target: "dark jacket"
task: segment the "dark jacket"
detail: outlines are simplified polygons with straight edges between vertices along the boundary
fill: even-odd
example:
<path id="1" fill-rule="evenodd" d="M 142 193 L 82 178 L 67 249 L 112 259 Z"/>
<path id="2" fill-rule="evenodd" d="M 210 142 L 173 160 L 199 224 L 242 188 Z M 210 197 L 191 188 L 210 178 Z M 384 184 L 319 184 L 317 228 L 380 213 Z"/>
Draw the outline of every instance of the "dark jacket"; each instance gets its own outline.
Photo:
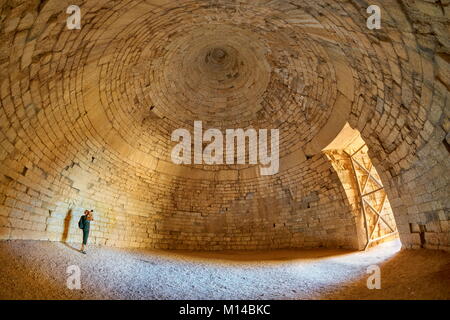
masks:
<path id="1" fill-rule="evenodd" d="M 85 215 L 81 217 L 83 226 L 83 230 L 86 232 L 89 232 L 90 228 L 90 221 L 88 220 L 86 215 Z"/>

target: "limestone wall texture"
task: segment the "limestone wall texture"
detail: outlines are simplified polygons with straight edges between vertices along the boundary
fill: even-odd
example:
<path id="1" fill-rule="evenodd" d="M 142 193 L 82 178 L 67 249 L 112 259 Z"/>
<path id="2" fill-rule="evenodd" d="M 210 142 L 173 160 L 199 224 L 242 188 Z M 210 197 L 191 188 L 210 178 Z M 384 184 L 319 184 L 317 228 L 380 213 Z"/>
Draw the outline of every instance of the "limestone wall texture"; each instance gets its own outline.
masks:
<path id="1" fill-rule="evenodd" d="M 358 248 L 357 218 L 336 171 L 322 151 L 337 135 L 346 123 L 358 130 L 369 148 L 369 155 L 387 191 L 402 243 L 407 248 L 449 249 L 450 110 L 449 105 L 449 22 L 450 2 L 446 0 L 374 1 L 382 10 L 382 30 L 369 30 L 366 26 L 368 4 L 363 1 L 300 1 L 264 0 L 172 1 L 168 0 L 82 1 L 49 0 L 45 1 L 2 0 L 0 9 L 0 238 L 79 241 L 78 218 L 85 208 L 96 210 L 91 239 L 96 243 L 115 246 L 133 246 L 172 249 L 253 249 L 295 247 L 337 247 Z M 280 130 L 280 172 L 272 176 L 260 176 L 259 165 L 175 165 L 170 161 L 171 132 L 178 127 L 193 131 L 193 120 L 202 120 L 204 128 L 276 128 Z M 79 5 L 82 16 L 80 30 L 67 30 L 68 5 Z M 225 54 L 222 60 L 216 61 L 218 49 Z"/>

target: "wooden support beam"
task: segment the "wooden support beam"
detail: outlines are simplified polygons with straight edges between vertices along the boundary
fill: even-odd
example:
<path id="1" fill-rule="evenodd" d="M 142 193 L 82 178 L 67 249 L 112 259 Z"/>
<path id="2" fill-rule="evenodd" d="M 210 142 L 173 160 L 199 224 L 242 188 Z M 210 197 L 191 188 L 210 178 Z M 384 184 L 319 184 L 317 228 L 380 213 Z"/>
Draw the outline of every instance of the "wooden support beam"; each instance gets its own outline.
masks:
<path id="1" fill-rule="evenodd" d="M 365 197 L 372 194 L 385 189 L 383 188 L 385 187 L 381 187 L 379 188 L 378 188 L 374 190 L 369 192 L 362 195 L 362 197 Z"/>
<path id="2" fill-rule="evenodd" d="M 354 162 L 363 170 L 369 175 L 370 175 L 370 173 L 364 165 L 360 164 L 357 160 L 353 159 Z M 382 183 L 372 176 L 372 180 L 376 182 L 379 186 L 379 187 L 383 187 Z"/>
<path id="3" fill-rule="evenodd" d="M 366 233 L 366 244 L 363 250 L 366 250 L 372 242 L 380 240 L 397 232 L 381 215 L 387 199 L 387 195 L 381 182 L 372 175 L 373 165 L 369 158 L 369 167 L 367 168 L 353 157 L 367 145 L 364 144 L 351 154 L 344 150 L 344 152 L 350 159 L 354 176 L 356 181 L 357 189 L 361 207 L 361 212 L 363 216 Z M 383 191 L 384 196 L 380 207 L 378 210 L 365 198 L 372 194 Z M 391 232 L 375 239 L 372 239 L 378 225 L 379 227 L 380 220 L 386 224 L 391 231 Z M 366 204 L 371 211 L 373 211 L 376 215 L 376 220 L 373 228 L 370 232 L 368 220 L 369 218 L 366 208 Z M 365 191 L 370 180 L 373 181 L 380 187 L 367 193 Z M 367 175 L 367 179 L 359 181 L 358 173 L 356 166 L 362 169 Z"/>
<path id="4" fill-rule="evenodd" d="M 349 156 L 352 157 L 358 153 L 360 151 L 366 146 L 365 142 L 362 146 L 357 149 L 354 153 Z"/>
<path id="5" fill-rule="evenodd" d="M 375 223 L 374 227 L 370 235 L 370 239 L 372 239 L 372 237 L 375 231 L 377 226 L 379 223 L 381 217 L 381 213 L 383 209 L 387 198 L 386 194 L 385 193 L 383 200 L 379 209 L 377 213 L 377 219 Z"/>
<path id="6" fill-rule="evenodd" d="M 363 214 L 364 222 L 366 233 L 366 245 L 364 250 L 366 249 L 368 245 L 370 240 L 369 233 L 368 225 L 367 221 L 367 217 L 366 213 L 363 199 L 361 196 L 361 189 L 358 177 L 356 171 L 353 158 L 350 156 L 352 167 L 356 181 L 357 185 L 359 198 L 360 200 L 361 210 Z"/>
<path id="7" fill-rule="evenodd" d="M 391 231 L 395 231 L 387 222 L 377 211 L 367 200 L 363 199 L 363 200 L 375 214 L 377 214 L 381 219 L 391 230 Z"/>
<path id="8" fill-rule="evenodd" d="M 370 163 L 369 168 L 368 172 L 369 170 L 369 172 L 367 176 L 367 179 L 366 179 L 362 189 L 362 194 L 364 194 L 366 189 L 367 184 L 371 177 L 372 165 L 372 163 Z"/>
<path id="9" fill-rule="evenodd" d="M 371 242 L 373 242 L 378 241 L 390 236 L 398 233 L 398 231 L 395 231 L 391 232 L 377 238 L 371 240 Z"/>

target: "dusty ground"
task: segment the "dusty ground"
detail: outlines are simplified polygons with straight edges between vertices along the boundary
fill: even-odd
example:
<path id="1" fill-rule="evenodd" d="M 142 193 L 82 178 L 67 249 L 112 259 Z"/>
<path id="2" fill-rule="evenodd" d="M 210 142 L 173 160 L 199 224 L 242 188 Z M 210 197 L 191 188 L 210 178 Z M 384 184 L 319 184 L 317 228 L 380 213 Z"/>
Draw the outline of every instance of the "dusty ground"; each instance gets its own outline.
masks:
<path id="1" fill-rule="evenodd" d="M 213 253 L 175 252 L 121 249 L 91 246 L 87 255 L 82 255 L 69 244 L 50 242 L 26 241 L 1 241 L 0 246 L 0 299 L 370 299 L 374 298 L 389 299 L 450 299 L 450 254 L 438 251 L 419 250 L 413 251 L 405 250 L 399 251 L 401 245 L 396 241 L 386 243 L 364 253 L 341 250 L 282 250 L 262 252 L 227 252 Z M 378 264 L 381 269 L 381 290 L 370 290 L 366 288 L 367 266 Z M 67 275 L 66 268 L 71 265 L 78 265 L 81 270 L 81 290 L 69 290 L 66 286 Z"/>

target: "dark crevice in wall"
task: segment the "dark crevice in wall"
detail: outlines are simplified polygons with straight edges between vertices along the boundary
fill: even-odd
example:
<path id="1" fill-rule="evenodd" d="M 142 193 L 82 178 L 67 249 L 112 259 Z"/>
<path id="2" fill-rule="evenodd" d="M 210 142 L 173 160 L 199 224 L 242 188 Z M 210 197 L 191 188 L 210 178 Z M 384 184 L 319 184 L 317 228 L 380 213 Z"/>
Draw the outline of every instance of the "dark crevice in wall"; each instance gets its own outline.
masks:
<path id="1" fill-rule="evenodd" d="M 423 248 L 426 242 L 425 237 L 425 232 L 426 230 L 425 225 L 419 225 L 420 231 L 420 244 L 422 248 Z"/>
<path id="2" fill-rule="evenodd" d="M 450 145 L 447 140 L 448 139 L 444 139 L 443 142 L 444 146 L 445 146 L 447 151 L 450 153 Z"/>

